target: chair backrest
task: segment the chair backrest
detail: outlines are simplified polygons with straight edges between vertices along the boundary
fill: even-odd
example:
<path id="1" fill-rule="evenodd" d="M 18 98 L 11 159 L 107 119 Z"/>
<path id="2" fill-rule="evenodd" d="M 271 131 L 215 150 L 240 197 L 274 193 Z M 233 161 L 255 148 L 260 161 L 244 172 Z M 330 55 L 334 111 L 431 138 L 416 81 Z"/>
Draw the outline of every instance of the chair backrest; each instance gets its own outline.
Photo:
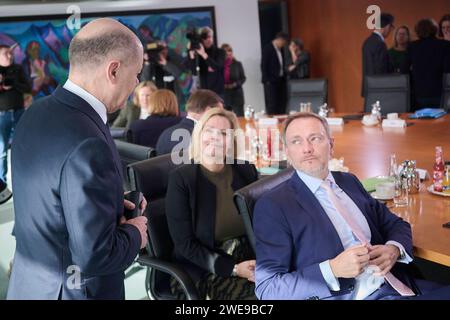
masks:
<path id="1" fill-rule="evenodd" d="M 382 115 L 385 115 L 389 113 L 404 113 L 410 111 L 410 86 L 409 75 L 403 74 L 390 74 L 386 75 L 381 75 L 365 76 L 366 87 L 365 85 L 366 91 L 364 111 L 370 113 L 372 109 L 372 105 L 378 101 L 380 101 Z"/>
<path id="2" fill-rule="evenodd" d="M 124 190 L 130 190 L 129 177 L 128 178 L 127 167 L 128 165 L 136 162 L 148 159 L 155 156 L 156 152 L 155 149 L 148 147 L 138 145 L 116 139 L 114 141 L 116 145 L 120 158 L 121 158 L 124 178 Z"/>
<path id="3" fill-rule="evenodd" d="M 443 75 L 443 87 L 441 103 L 441 108 L 447 111 L 450 111 L 450 73 L 448 73 Z"/>
<path id="4" fill-rule="evenodd" d="M 288 83 L 288 111 L 299 111 L 300 103 L 306 103 L 310 102 L 312 107 L 312 111 L 316 113 L 318 112 L 320 106 L 327 102 L 328 86 L 327 79 L 298 79 L 294 80 L 290 80 Z"/>
<path id="5" fill-rule="evenodd" d="M 271 176 L 265 177 L 257 181 L 238 190 L 234 194 L 234 202 L 243 219 L 247 235 L 254 252 L 255 250 L 255 241 L 252 222 L 254 206 L 256 202 L 265 192 L 274 188 L 283 182 L 289 179 L 295 171 L 293 168 L 287 168 Z"/>
<path id="6" fill-rule="evenodd" d="M 169 173 L 178 166 L 171 161 L 171 154 L 167 154 L 139 162 L 134 163 L 128 166 L 128 174 L 130 178 L 130 189 L 142 192 L 148 203 L 146 214 L 148 218 L 148 230 L 149 240 L 148 253 L 153 257 L 165 260 L 172 258 L 173 244 L 168 228 L 165 210 L 165 198 L 167 190 Z"/>

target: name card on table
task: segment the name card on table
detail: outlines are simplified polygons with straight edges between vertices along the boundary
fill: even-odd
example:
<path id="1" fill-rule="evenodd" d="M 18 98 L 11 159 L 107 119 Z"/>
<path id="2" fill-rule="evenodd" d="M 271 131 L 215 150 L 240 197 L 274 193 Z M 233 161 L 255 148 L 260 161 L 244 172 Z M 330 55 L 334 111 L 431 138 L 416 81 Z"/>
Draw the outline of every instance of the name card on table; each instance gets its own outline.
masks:
<path id="1" fill-rule="evenodd" d="M 326 118 L 327 121 L 330 126 L 339 126 L 344 124 L 344 120 L 343 118 L 331 117 L 330 118 Z"/>
<path id="2" fill-rule="evenodd" d="M 402 128 L 406 127 L 406 121 L 402 119 L 384 119 L 382 122 L 382 127 L 385 128 Z"/>
<path id="3" fill-rule="evenodd" d="M 260 126 L 276 126 L 278 123 L 278 119 L 276 118 L 262 118 L 258 120 L 259 127 Z"/>

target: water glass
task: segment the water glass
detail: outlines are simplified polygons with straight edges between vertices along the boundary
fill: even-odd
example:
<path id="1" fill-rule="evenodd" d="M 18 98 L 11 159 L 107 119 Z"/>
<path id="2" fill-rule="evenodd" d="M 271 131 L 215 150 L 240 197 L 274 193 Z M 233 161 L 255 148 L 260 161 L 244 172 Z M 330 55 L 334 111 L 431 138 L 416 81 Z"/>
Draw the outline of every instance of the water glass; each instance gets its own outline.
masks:
<path id="1" fill-rule="evenodd" d="M 394 203 L 396 207 L 403 207 L 408 205 L 408 184 L 406 179 L 396 179 L 395 186 L 395 188 Z"/>

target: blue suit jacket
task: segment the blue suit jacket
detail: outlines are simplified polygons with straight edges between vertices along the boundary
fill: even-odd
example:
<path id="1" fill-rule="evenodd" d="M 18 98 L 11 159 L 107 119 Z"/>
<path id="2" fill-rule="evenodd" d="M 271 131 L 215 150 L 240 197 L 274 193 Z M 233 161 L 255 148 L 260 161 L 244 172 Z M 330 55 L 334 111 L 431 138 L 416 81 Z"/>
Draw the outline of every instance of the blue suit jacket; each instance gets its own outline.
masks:
<path id="1" fill-rule="evenodd" d="M 180 122 L 175 125 L 164 130 L 159 137 L 156 146 L 156 151 L 157 155 L 161 155 L 170 153 L 180 151 L 179 149 L 174 150 L 175 147 L 178 146 L 178 148 L 188 148 L 190 143 L 191 134 L 194 128 L 195 124 L 193 120 L 187 118 L 183 118 Z M 172 134 L 179 129 L 184 130 L 183 132 L 190 135 L 186 136 L 183 136 L 176 141 L 172 141 Z"/>
<path id="2" fill-rule="evenodd" d="M 339 279 L 341 291 L 337 292 L 330 292 L 318 265 L 323 261 L 334 258 L 344 250 L 338 234 L 323 208 L 313 194 L 295 172 L 290 179 L 262 196 L 255 205 L 253 221 L 256 240 L 256 294 L 259 299 L 349 299 L 354 288 L 354 279 Z M 412 257 L 412 244 L 411 229 L 409 224 L 393 214 L 383 205 L 369 195 L 355 176 L 346 173 L 332 172 L 333 176 L 337 184 L 355 203 L 367 219 L 372 236 L 371 245 L 384 244 L 389 240 L 394 240 L 403 245 L 408 254 Z M 413 287 L 412 280 L 401 264 L 397 263 L 392 272 L 407 285 Z M 380 289 L 387 290 L 390 286 L 385 285 Z"/>
<path id="3" fill-rule="evenodd" d="M 119 225 L 119 220 L 123 213 L 123 196 L 120 160 L 107 127 L 91 106 L 84 100 L 60 86 L 52 95 L 38 100 L 24 114 L 16 129 L 12 152 L 12 168 L 14 196 L 16 249 L 7 299 L 124 299 L 124 270 L 131 264 L 138 253 L 141 241 L 138 229 L 130 225 Z"/>

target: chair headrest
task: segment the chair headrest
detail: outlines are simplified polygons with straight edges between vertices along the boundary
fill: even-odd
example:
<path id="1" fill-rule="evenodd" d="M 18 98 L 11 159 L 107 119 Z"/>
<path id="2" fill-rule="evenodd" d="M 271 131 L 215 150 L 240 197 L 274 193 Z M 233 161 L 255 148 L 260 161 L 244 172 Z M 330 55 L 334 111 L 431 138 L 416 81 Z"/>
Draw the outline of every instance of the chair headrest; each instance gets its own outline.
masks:
<path id="1" fill-rule="evenodd" d="M 290 80 L 289 83 L 289 87 L 291 92 L 302 92 L 311 93 L 315 92 L 318 93 L 322 93 L 327 90 L 327 79 L 298 79 L 294 80 Z"/>
<path id="2" fill-rule="evenodd" d="M 120 157 L 122 160 L 128 163 L 140 161 L 147 159 L 155 155 L 155 149 L 150 147 L 143 146 L 127 142 L 118 140 L 114 140 Z"/>
<path id="3" fill-rule="evenodd" d="M 237 198 L 244 200 L 250 213 L 252 213 L 254 206 L 256 202 L 265 192 L 274 188 L 285 181 L 289 179 L 295 171 L 293 168 L 287 168 L 274 175 L 263 178 L 249 185 L 242 188 L 235 192 L 234 196 L 235 204 L 239 206 L 236 202 Z"/>
<path id="4" fill-rule="evenodd" d="M 409 83 L 409 76 L 405 74 L 391 74 L 387 75 L 380 75 L 366 76 L 367 87 L 370 89 L 395 89 L 399 88 L 404 89 L 408 89 Z"/>
<path id="5" fill-rule="evenodd" d="M 136 190 L 142 192 L 148 201 L 149 201 L 165 197 L 167 189 L 169 173 L 179 165 L 174 164 L 171 158 L 171 154 L 167 154 L 165 155 L 159 156 L 146 160 L 130 164 L 128 167 L 128 172 L 130 180 L 130 186 L 132 190 Z"/>

